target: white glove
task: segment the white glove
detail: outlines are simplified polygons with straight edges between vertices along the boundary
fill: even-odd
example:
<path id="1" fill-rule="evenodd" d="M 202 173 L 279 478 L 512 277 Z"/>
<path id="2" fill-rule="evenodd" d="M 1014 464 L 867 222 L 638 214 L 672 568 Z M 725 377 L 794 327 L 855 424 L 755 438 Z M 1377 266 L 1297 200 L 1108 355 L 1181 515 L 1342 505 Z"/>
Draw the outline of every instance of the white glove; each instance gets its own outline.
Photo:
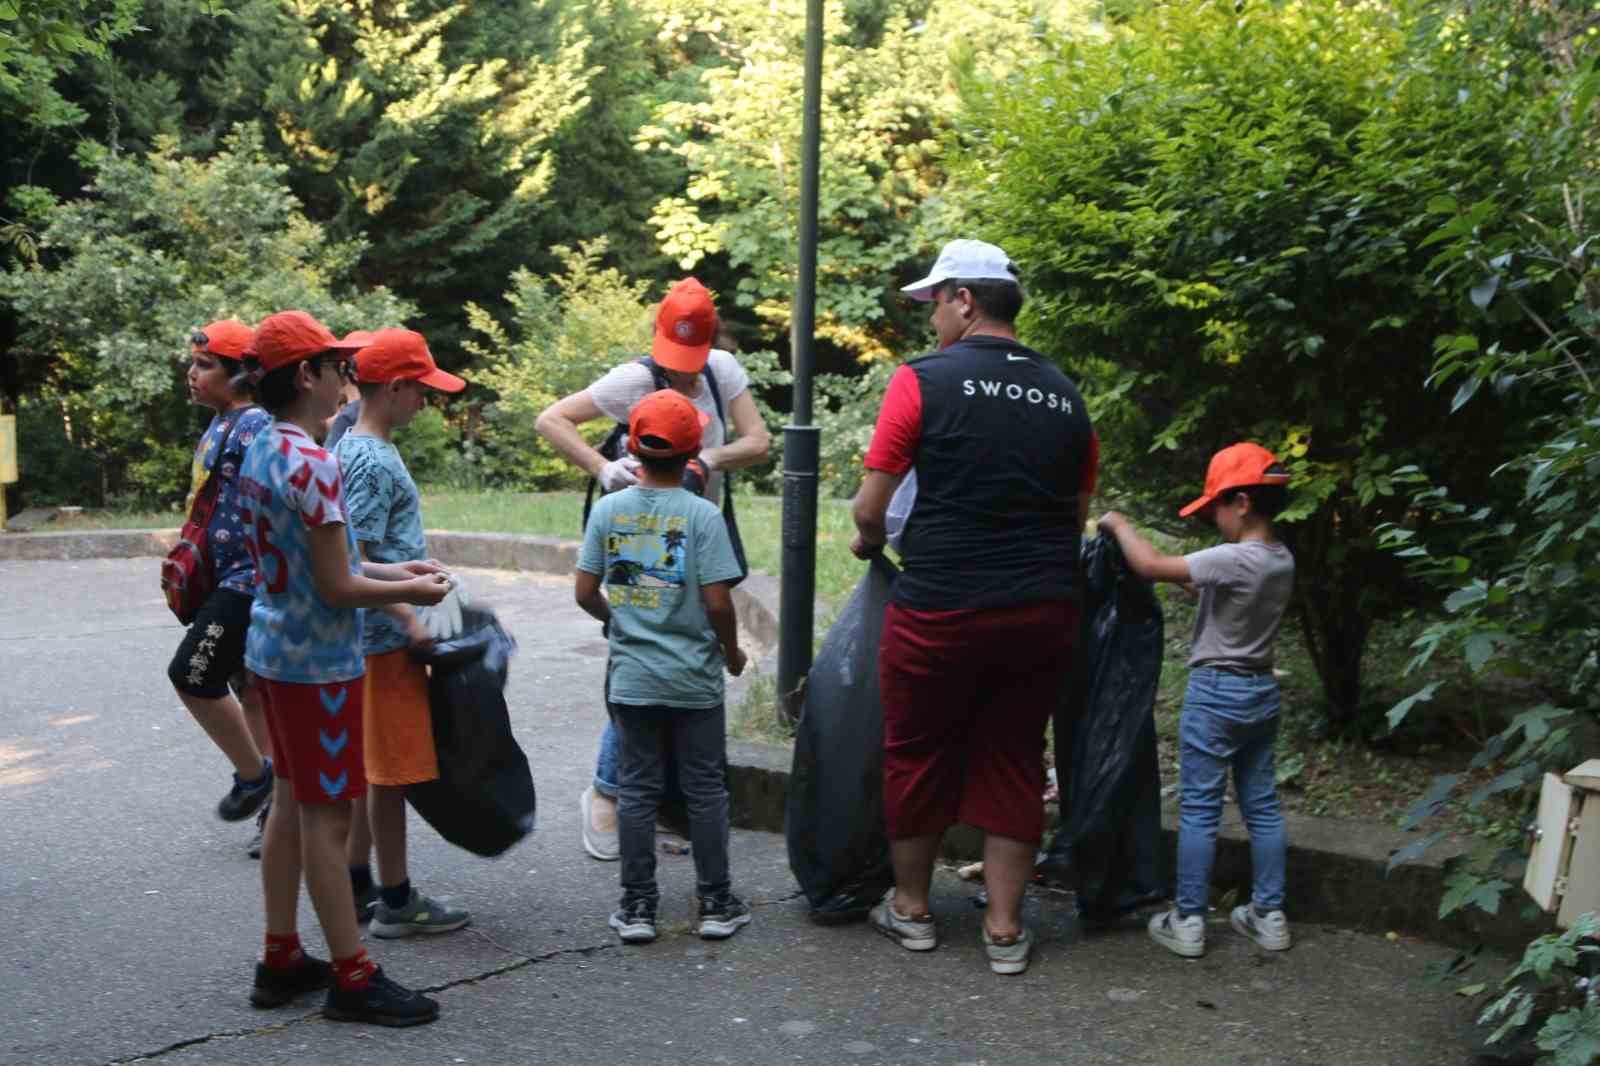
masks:
<path id="1" fill-rule="evenodd" d="M 416 608 L 417 612 L 429 636 L 436 641 L 450 640 L 461 633 L 463 624 L 462 609 L 470 603 L 469 596 L 459 577 L 450 574 L 451 588 L 437 605 Z"/>
<path id="2" fill-rule="evenodd" d="M 631 456 L 625 456 L 604 465 L 599 473 L 598 480 L 604 492 L 612 492 L 638 483 L 636 471 L 641 467 L 639 461 Z"/>

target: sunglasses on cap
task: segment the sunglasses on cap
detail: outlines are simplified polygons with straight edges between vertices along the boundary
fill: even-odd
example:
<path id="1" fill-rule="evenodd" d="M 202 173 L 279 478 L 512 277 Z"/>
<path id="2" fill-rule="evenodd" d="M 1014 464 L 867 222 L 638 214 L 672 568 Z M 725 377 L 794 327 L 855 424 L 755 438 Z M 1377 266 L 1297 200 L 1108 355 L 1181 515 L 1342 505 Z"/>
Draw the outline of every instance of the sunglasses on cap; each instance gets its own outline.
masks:
<path id="1" fill-rule="evenodd" d="M 190 342 L 194 347 L 204 351 L 209 348 L 210 339 L 204 331 L 196 330 L 190 334 Z"/>

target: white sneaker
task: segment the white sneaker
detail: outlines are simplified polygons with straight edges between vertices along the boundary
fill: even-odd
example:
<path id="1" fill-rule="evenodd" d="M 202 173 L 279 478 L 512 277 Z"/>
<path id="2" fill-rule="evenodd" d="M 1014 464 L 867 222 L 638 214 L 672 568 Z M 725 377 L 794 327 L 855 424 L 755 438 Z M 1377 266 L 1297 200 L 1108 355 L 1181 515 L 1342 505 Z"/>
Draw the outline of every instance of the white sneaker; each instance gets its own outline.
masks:
<path id="1" fill-rule="evenodd" d="M 1157 943 L 1178 955 L 1187 958 L 1198 958 L 1205 953 L 1205 923 L 1201 916 L 1180 917 L 1175 907 L 1153 917 L 1148 924 L 1149 935 Z"/>
<path id="2" fill-rule="evenodd" d="M 620 850 L 618 834 L 614 829 L 608 832 L 595 828 L 593 818 L 593 807 L 596 795 L 594 787 L 590 785 L 580 795 L 580 805 L 582 820 L 582 841 L 584 849 L 590 856 L 600 861 L 617 861 L 620 857 Z"/>
<path id="3" fill-rule="evenodd" d="M 1230 918 L 1232 927 L 1239 933 L 1249 938 L 1262 948 L 1271 951 L 1282 951 L 1291 948 L 1292 940 L 1284 913 L 1280 910 L 1259 912 L 1252 903 L 1234 908 Z"/>
<path id="4" fill-rule="evenodd" d="M 1019 936 L 1010 944 L 997 943 L 984 926 L 982 934 L 991 971 L 1003 975 L 1019 974 L 1027 970 L 1033 940 L 1031 935 L 1025 927 Z"/>
<path id="5" fill-rule="evenodd" d="M 937 934 L 932 914 L 906 916 L 899 913 L 893 908 L 894 890 L 892 886 L 869 913 L 870 922 L 880 932 L 899 943 L 902 947 L 912 951 L 929 951 L 937 947 Z"/>

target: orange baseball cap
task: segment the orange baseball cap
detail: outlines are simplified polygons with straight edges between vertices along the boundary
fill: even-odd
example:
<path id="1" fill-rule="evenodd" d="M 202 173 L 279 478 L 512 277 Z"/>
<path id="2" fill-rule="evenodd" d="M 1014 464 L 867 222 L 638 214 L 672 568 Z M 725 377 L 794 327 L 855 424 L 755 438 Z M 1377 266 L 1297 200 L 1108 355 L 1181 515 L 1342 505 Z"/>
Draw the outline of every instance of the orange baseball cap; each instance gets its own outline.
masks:
<path id="1" fill-rule="evenodd" d="M 418 332 L 401 328 L 386 328 L 373 333 L 370 343 L 362 348 L 356 363 L 356 377 L 359 382 L 370 383 L 415 380 L 429 387 L 448 393 L 461 392 L 467 383 L 459 377 L 438 368 L 423 336 Z"/>
<path id="2" fill-rule="evenodd" d="M 213 322 L 192 333 L 190 338 L 192 351 L 238 360 L 250 351 L 254 330 L 249 326 L 235 319 L 225 319 Z"/>
<path id="3" fill-rule="evenodd" d="M 358 344 L 364 347 L 370 345 L 375 335 L 375 331 L 363 330 L 355 330 L 348 333 L 340 340 L 343 345 Z"/>
<path id="4" fill-rule="evenodd" d="M 700 449 L 704 430 L 710 421 L 709 416 L 695 407 L 693 403 L 676 390 L 666 389 L 650 393 L 631 409 L 629 419 L 629 450 L 638 455 L 651 458 L 673 458 L 696 453 Z"/>
<path id="5" fill-rule="evenodd" d="M 271 371 L 326 351 L 350 352 L 360 349 L 364 344 L 336 338 L 329 329 L 309 313 L 299 310 L 277 312 L 262 320 L 254 332 L 251 352 L 260 362 L 264 370 Z"/>
<path id="6" fill-rule="evenodd" d="M 717 330 L 717 314 L 710 293 L 697 279 L 690 277 L 675 284 L 659 304 L 652 348 L 652 359 L 666 369 L 689 373 L 699 373 L 704 367 Z"/>
<path id="7" fill-rule="evenodd" d="M 1180 517 L 1187 517 L 1210 505 L 1225 492 L 1245 487 L 1269 485 L 1288 485 L 1289 475 L 1271 452 L 1254 443 L 1241 442 L 1222 449 L 1213 456 L 1208 467 L 1203 495 L 1180 510 Z"/>

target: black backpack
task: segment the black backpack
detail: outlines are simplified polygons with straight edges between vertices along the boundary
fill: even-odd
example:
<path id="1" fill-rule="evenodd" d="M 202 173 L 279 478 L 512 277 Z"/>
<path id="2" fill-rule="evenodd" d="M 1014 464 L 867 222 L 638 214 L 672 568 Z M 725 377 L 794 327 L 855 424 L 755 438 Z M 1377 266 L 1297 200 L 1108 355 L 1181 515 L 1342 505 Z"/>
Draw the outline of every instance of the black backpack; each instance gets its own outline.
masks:
<path id="1" fill-rule="evenodd" d="M 738 584 L 749 572 L 746 556 L 737 524 L 732 493 L 732 472 L 722 469 L 723 502 L 722 512 L 734 555 L 740 570 L 740 577 L 731 583 Z M 627 453 L 628 425 L 619 421 L 597 449 L 609 462 L 621 458 Z M 708 361 L 702 372 L 711 395 L 716 413 L 726 432 L 728 424 L 717 380 Z M 671 385 L 664 370 L 648 355 L 636 360 L 649 370 L 657 390 L 669 389 Z M 582 519 L 582 528 L 586 529 L 598 485 L 597 480 L 590 477 L 587 487 Z"/>

